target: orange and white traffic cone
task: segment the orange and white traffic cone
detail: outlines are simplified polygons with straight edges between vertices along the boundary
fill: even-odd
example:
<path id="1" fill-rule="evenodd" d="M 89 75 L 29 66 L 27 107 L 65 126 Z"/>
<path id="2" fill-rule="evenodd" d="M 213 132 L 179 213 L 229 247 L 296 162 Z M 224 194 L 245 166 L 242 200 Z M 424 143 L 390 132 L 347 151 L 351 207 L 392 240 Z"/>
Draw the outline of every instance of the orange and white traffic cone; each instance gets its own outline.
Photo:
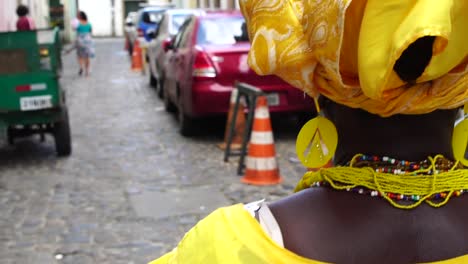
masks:
<path id="1" fill-rule="evenodd" d="M 282 179 L 279 174 L 279 169 L 277 163 L 274 143 L 267 101 L 266 97 L 260 96 L 257 100 L 257 105 L 255 111 L 255 115 L 252 133 L 249 145 L 248 155 L 246 161 L 246 171 L 244 176 L 241 181 L 245 183 L 257 185 L 270 185 L 280 183 Z"/>
<path id="2" fill-rule="evenodd" d="M 241 101 L 237 110 L 236 117 L 232 139 L 230 147 L 231 150 L 237 150 L 241 149 L 242 145 L 242 138 L 245 128 L 246 123 L 245 116 L 244 112 L 245 112 L 244 106 Z M 238 94 L 238 89 L 234 88 L 231 93 L 229 110 L 228 115 L 224 139 L 224 143 L 218 144 L 218 147 L 224 150 L 227 146 L 228 136 L 230 127 L 234 113 L 235 104 Z"/>
<path id="3" fill-rule="evenodd" d="M 133 71 L 142 71 L 142 53 L 140 45 L 138 40 L 135 40 L 132 56 L 132 65 L 131 67 Z"/>

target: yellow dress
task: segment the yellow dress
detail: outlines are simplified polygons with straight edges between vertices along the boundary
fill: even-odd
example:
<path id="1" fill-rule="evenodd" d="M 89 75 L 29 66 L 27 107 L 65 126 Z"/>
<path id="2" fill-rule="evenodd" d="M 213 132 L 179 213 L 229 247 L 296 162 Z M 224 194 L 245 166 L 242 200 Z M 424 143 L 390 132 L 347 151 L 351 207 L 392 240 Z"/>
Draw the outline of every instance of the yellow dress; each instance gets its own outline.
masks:
<path id="1" fill-rule="evenodd" d="M 246 210 L 242 204 L 232 206 L 218 209 L 201 221 L 186 234 L 175 249 L 158 259 L 151 262 L 150 264 L 213 264 L 217 263 L 228 264 L 318 264 L 323 262 L 307 259 L 277 245 L 262 229 L 259 223 Z M 436 263 L 452 264 L 459 263 L 468 263 L 468 255 Z"/>
<path id="2" fill-rule="evenodd" d="M 249 65 L 260 75 L 275 74 L 314 97 L 320 93 L 339 103 L 355 108 L 361 108 L 384 117 L 396 114 L 418 114 L 427 113 L 437 109 L 453 109 L 468 102 L 467 58 L 468 50 L 468 1 L 464 0 L 353 0 L 240 0 L 241 9 L 246 19 L 252 46 L 249 56 Z M 411 43 L 424 36 L 436 36 L 432 58 L 424 73 L 411 86 L 403 83 L 393 70 L 393 66 L 402 53 Z"/>

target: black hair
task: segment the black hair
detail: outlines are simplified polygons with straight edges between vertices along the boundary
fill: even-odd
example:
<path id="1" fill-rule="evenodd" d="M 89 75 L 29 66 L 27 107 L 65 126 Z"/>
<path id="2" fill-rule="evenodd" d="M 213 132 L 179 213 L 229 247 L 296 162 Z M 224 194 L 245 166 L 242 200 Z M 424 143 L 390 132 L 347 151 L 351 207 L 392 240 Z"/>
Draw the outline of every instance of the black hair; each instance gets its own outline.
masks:
<path id="1" fill-rule="evenodd" d="M 20 17 L 21 17 L 25 16 L 29 14 L 29 10 L 27 6 L 23 5 L 19 5 L 16 10 L 17 15 Z"/>
<path id="2" fill-rule="evenodd" d="M 80 11 L 79 14 L 79 19 L 86 21 L 88 21 L 88 19 L 86 13 L 82 11 Z"/>

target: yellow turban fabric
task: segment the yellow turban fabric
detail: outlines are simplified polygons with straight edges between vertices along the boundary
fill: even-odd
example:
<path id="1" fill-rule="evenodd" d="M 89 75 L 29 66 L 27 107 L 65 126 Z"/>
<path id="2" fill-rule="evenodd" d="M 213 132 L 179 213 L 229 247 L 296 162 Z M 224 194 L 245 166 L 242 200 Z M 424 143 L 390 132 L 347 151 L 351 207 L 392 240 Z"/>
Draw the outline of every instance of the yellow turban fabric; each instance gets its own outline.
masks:
<path id="1" fill-rule="evenodd" d="M 468 83 L 467 79 L 468 63 L 468 0 L 300 0 L 240 0 L 241 9 L 246 19 L 252 46 L 249 56 L 249 63 L 252 69 L 261 75 L 277 75 L 292 85 L 303 90 L 311 96 L 322 94 L 339 103 L 355 108 L 361 108 L 384 117 L 396 114 L 423 114 L 438 109 L 450 109 L 458 107 L 468 102 Z M 395 62 L 409 45 L 424 36 L 434 36 L 433 55 L 426 69 L 413 85 L 406 84 L 400 79 L 393 69 Z"/>

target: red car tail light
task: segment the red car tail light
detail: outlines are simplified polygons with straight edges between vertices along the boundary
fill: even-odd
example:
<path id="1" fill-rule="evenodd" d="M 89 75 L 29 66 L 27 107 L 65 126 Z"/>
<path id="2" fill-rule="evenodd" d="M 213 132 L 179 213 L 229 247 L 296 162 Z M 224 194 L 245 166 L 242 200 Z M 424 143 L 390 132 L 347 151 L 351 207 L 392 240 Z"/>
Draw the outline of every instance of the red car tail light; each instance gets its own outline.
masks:
<path id="1" fill-rule="evenodd" d="M 206 53 L 202 52 L 203 51 L 198 51 L 194 61 L 193 68 L 192 76 L 198 79 L 212 78 L 216 77 L 216 70 L 213 66 Z"/>
<path id="2" fill-rule="evenodd" d="M 144 33 L 142 29 L 140 28 L 137 29 L 138 35 L 139 37 L 143 37 L 144 35 Z"/>

